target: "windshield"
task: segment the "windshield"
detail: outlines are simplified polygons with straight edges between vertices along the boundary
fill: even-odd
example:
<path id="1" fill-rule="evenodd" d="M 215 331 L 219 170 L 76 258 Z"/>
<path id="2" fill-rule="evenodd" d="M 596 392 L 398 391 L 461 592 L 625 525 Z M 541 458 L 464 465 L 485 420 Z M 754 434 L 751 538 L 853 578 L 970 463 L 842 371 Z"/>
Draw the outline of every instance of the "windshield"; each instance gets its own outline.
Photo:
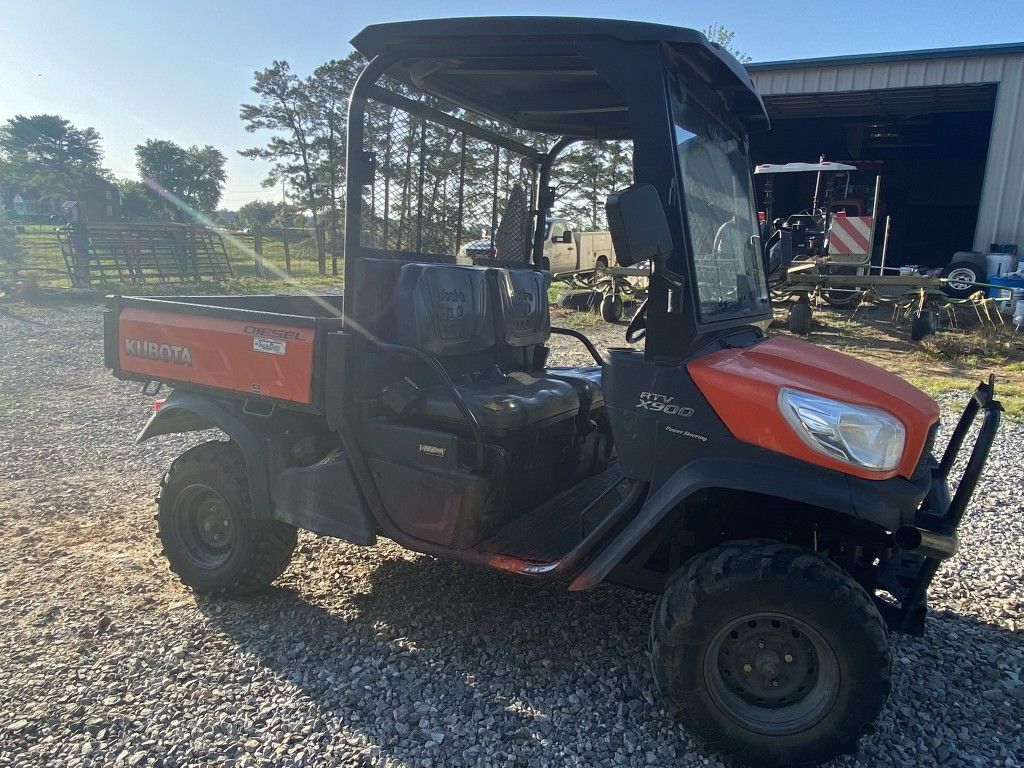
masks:
<path id="1" fill-rule="evenodd" d="M 676 150 L 682 178 L 683 195 L 694 257 L 700 315 L 702 320 L 715 321 L 746 315 L 760 315 L 768 310 L 767 288 L 762 265 L 749 162 L 744 143 L 710 112 L 692 99 L 683 97 L 683 87 L 677 80 L 672 89 L 672 105 Z"/>

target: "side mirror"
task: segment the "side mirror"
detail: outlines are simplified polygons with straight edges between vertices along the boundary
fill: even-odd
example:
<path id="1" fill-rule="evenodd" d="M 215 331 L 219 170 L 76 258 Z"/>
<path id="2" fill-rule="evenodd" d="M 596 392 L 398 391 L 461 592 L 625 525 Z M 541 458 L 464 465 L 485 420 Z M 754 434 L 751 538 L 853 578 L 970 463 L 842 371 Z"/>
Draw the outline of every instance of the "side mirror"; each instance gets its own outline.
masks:
<path id="1" fill-rule="evenodd" d="M 570 244 L 574 243 L 574 239 L 572 231 L 566 231 L 562 237 L 561 242 L 565 244 Z"/>
<path id="2" fill-rule="evenodd" d="M 664 263 L 673 249 L 673 244 L 666 215 L 655 186 L 648 184 L 636 184 L 609 196 L 606 202 L 607 217 L 618 264 L 625 267 L 647 260 L 657 263 Z"/>

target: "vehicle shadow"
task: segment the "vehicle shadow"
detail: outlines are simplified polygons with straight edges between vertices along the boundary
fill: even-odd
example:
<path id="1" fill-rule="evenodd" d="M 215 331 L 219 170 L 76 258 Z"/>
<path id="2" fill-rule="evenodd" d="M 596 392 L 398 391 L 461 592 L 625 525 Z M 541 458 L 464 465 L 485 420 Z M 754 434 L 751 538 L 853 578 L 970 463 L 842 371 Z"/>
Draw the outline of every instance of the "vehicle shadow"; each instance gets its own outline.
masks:
<path id="1" fill-rule="evenodd" d="M 444 765 L 474 764 L 486 760 L 594 764 L 625 759 L 626 764 L 671 764 L 698 747 L 670 718 L 657 697 L 649 671 L 648 634 L 653 597 L 606 585 L 588 593 L 567 593 L 563 585 L 537 582 L 425 557 L 384 557 L 369 575 L 369 590 L 347 593 L 335 574 L 308 590 L 277 589 L 251 602 L 202 601 L 199 609 L 245 651 L 301 690 L 318 706 L 320 721 L 340 721 L 348 732 L 356 732 L 372 760 L 386 756 L 401 761 L 428 756 Z M 904 754 L 907 764 L 935 764 L 954 755 L 972 761 L 983 743 L 995 750 L 1020 743 L 1023 714 L 1020 701 L 1007 692 L 1001 716 L 983 716 L 1001 683 L 968 659 L 978 659 L 978 649 L 1004 648 L 1003 661 L 1021 667 L 1022 634 L 950 613 L 938 612 L 929 617 L 926 639 L 894 638 L 893 695 L 871 735 L 863 738 L 859 755 L 838 760 L 835 765 L 878 765 L 879 755 Z M 925 697 L 932 701 L 929 711 L 949 711 L 949 719 L 938 727 L 916 704 Z"/>
<path id="2" fill-rule="evenodd" d="M 384 558 L 369 576 L 369 590 L 345 594 L 339 580 L 325 579 L 312 590 L 278 588 L 250 601 L 200 600 L 198 607 L 212 625 L 230 637 L 242 653 L 255 655 L 265 667 L 297 687 L 316 704 L 320 721 L 339 721 L 362 737 L 372 755 L 388 755 L 399 761 L 427 756 L 444 765 L 476 764 L 486 758 L 506 765 L 530 759 L 545 764 L 561 763 L 573 754 L 586 763 L 609 761 L 616 751 L 642 763 L 644 751 L 661 749 L 666 758 L 696 749 L 686 734 L 672 724 L 654 695 L 646 651 L 653 598 L 610 586 L 580 595 L 568 593 L 563 585 L 541 583 L 422 556 Z M 653 744 L 644 744 L 642 733 L 658 731 Z"/>

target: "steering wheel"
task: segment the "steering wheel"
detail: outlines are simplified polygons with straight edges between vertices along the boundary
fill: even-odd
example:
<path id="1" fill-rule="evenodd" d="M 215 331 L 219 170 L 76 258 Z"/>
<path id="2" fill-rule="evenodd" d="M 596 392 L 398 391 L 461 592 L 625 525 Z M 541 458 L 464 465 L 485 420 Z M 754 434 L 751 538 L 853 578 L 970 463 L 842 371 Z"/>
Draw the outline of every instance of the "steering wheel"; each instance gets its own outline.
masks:
<path id="1" fill-rule="evenodd" d="M 647 305 L 648 299 L 645 299 L 637 310 L 627 326 L 625 337 L 627 342 L 631 344 L 639 342 L 645 338 L 647 326 L 646 323 Z"/>

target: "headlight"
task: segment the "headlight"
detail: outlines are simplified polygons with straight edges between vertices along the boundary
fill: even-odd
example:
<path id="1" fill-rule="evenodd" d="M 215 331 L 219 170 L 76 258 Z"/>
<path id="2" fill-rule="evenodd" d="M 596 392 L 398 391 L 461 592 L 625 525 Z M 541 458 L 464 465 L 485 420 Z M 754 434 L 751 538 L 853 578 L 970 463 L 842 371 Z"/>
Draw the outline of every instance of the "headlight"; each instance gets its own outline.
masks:
<path id="1" fill-rule="evenodd" d="M 905 430 L 901 422 L 889 414 L 874 408 L 849 404 L 787 388 L 781 388 L 778 397 L 778 407 L 789 424 L 801 439 L 816 451 L 859 467 L 877 471 L 889 471 L 897 466 L 903 453 Z"/>

